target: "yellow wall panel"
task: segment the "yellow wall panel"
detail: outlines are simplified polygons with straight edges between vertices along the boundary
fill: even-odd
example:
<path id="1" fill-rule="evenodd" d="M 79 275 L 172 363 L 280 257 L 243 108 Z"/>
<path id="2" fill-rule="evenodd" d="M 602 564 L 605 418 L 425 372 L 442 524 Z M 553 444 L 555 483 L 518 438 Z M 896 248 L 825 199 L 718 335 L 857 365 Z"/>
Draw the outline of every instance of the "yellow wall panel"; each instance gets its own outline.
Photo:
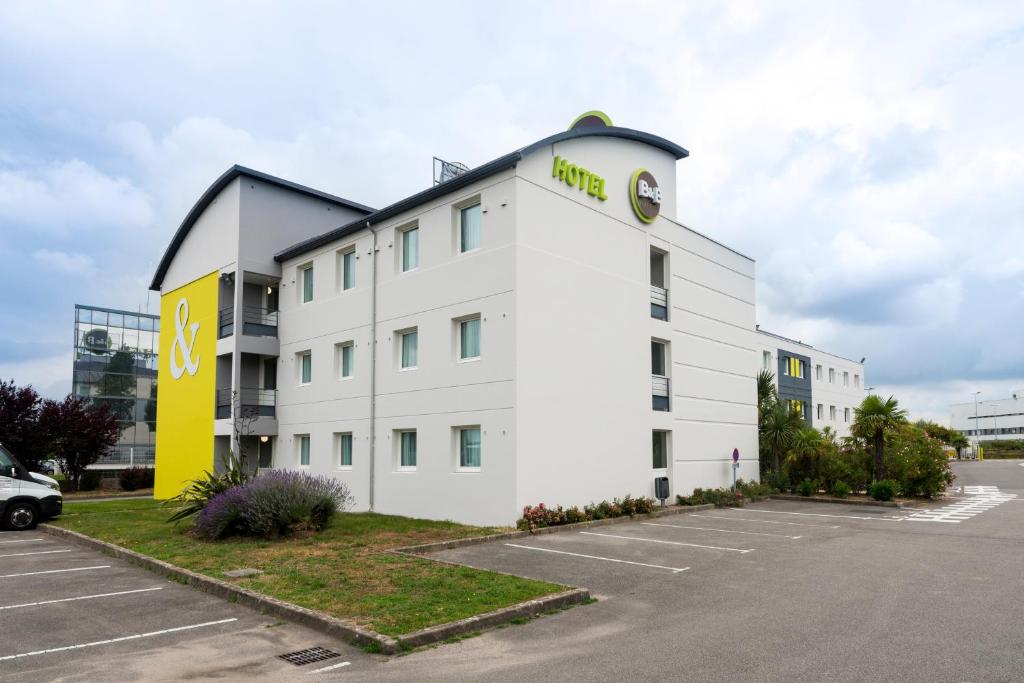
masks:
<path id="1" fill-rule="evenodd" d="M 218 314 L 218 273 L 214 272 L 179 288 L 162 294 L 159 358 L 155 484 L 155 498 L 166 499 L 177 495 L 189 481 L 198 477 L 206 470 L 213 470 L 213 444 L 216 374 L 216 345 Z"/>

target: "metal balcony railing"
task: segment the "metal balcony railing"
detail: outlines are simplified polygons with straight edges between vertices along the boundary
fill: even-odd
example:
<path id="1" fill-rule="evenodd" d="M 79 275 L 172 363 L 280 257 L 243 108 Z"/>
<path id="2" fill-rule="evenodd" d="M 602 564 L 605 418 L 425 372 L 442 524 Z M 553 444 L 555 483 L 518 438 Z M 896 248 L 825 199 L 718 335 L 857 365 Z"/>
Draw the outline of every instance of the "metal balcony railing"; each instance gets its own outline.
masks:
<path id="1" fill-rule="evenodd" d="M 653 410 L 666 411 L 670 410 L 670 381 L 668 377 L 657 375 L 652 375 L 652 406 Z"/>
<path id="2" fill-rule="evenodd" d="M 225 419 L 234 417 L 276 417 L 276 398 L 277 390 L 273 389 L 247 388 L 242 387 L 234 397 L 231 389 L 217 389 L 216 419 Z"/>
<path id="3" fill-rule="evenodd" d="M 139 466 L 153 466 L 155 462 L 155 446 L 115 446 L 99 457 L 95 465 L 101 467 L 122 466 L 126 467 Z"/>
<path id="4" fill-rule="evenodd" d="M 234 310 L 232 306 L 219 311 L 218 318 L 218 339 L 224 338 L 233 335 L 234 327 Z"/>
<path id="5" fill-rule="evenodd" d="M 278 311 L 258 306 L 244 306 L 242 310 L 243 334 L 254 336 L 267 336 L 276 337 L 278 325 Z"/>
<path id="6" fill-rule="evenodd" d="M 651 317 L 661 320 L 667 320 L 667 305 L 668 291 L 661 287 L 650 285 L 650 295 Z"/>

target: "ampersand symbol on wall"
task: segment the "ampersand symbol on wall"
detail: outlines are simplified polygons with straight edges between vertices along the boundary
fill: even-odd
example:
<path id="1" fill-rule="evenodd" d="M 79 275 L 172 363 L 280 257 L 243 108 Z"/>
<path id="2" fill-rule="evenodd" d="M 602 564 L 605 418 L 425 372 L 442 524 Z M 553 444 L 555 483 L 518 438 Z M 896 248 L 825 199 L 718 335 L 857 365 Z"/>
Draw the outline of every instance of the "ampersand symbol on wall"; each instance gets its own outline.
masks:
<path id="1" fill-rule="evenodd" d="M 200 323 L 195 322 L 188 326 L 192 337 L 186 342 L 185 336 L 185 326 L 188 320 L 189 312 L 189 305 L 185 298 L 181 298 L 177 304 L 175 315 L 175 337 L 171 344 L 169 365 L 171 374 L 174 379 L 180 379 L 186 370 L 193 377 L 198 370 L 201 359 L 197 356 L 193 362 L 192 356 L 196 335 L 200 327 Z M 179 366 L 176 359 L 179 353 L 183 360 L 183 365 Z"/>

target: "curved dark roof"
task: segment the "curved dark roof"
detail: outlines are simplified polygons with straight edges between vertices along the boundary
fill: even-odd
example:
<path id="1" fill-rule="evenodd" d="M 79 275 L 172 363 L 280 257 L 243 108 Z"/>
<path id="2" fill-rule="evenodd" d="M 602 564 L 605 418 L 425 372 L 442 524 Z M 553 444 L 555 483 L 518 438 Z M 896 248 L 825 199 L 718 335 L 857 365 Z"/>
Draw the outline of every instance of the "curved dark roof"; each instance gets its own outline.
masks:
<path id="1" fill-rule="evenodd" d="M 323 200 L 339 206 L 370 215 L 375 210 L 364 205 L 283 179 L 235 164 L 223 174 L 206 190 L 188 213 L 175 233 L 159 264 L 150 286 L 151 290 L 159 290 L 171 262 L 196 221 L 202 213 L 231 181 L 238 177 L 243 176 L 255 179 L 311 197 Z"/>
<path id="2" fill-rule="evenodd" d="M 275 255 L 275 260 L 279 262 L 301 255 L 373 224 L 384 221 L 416 206 L 459 189 L 496 173 L 516 166 L 521 159 L 539 149 L 571 139 L 587 137 L 609 137 L 629 140 L 646 144 L 672 154 L 677 160 L 689 156 L 689 152 L 682 147 L 664 138 L 637 130 L 617 127 L 584 127 L 561 132 L 548 137 L 475 168 L 455 178 L 434 186 L 326 233 L 308 239 L 284 250 Z"/>

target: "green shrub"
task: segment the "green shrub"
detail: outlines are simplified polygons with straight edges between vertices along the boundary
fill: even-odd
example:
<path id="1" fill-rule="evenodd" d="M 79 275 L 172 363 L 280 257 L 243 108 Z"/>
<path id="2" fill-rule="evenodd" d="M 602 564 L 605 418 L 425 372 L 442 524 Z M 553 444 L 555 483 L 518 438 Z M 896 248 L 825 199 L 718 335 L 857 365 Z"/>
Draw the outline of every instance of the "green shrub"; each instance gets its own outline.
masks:
<path id="1" fill-rule="evenodd" d="M 731 506 L 738 507 L 744 505 L 744 497 L 742 492 L 738 491 L 734 493 L 731 489 L 726 488 L 712 489 L 706 489 L 696 488 L 690 496 L 686 497 L 677 494 L 676 500 L 678 505 L 689 506 L 708 504 L 712 504 L 718 507 L 724 507 Z"/>
<path id="2" fill-rule="evenodd" d="M 218 475 L 205 470 L 202 477 L 191 481 L 181 493 L 167 501 L 168 505 L 178 506 L 180 509 L 168 519 L 168 522 L 175 522 L 197 514 L 204 508 L 211 499 L 233 487 L 240 486 L 250 479 L 249 475 L 241 466 L 236 457 L 229 451 L 222 460 L 224 472 Z"/>
<path id="3" fill-rule="evenodd" d="M 134 491 L 140 489 L 152 488 L 154 484 L 154 469 L 145 467 L 133 467 L 121 471 L 119 474 L 119 481 L 122 489 L 126 491 Z"/>
<path id="4" fill-rule="evenodd" d="M 625 498 L 588 504 L 581 510 L 577 505 L 566 510 L 559 506 L 550 509 L 543 503 L 533 506 L 524 507 L 522 515 L 515 525 L 521 530 L 530 530 L 547 527 L 638 514 L 647 514 L 653 510 L 654 502 L 652 498 L 642 496 L 634 498 L 629 494 Z"/>
<path id="5" fill-rule="evenodd" d="M 894 498 L 898 489 L 898 483 L 890 479 L 875 481 L 869 488 L 869 495 L 874 499 L 880 501 L 889 501 Z"/>
<path id="6" fill-rule="evenodd" d="M 840 480 L 834 483 L 831 488 L 831 495 L 840 498 L 845 498 L 849 496 L 851 492 L 849 485 Z"/>
<path id="7" fill-rule="evenodd" d="M 797 491 L 800 496 L 808 497 L 817 493 L 818 489 L 817 483 L 809 479 L 804 479 L 797 487 Z"/>
<path id="8" fill-rule="evenodd" d="M 79 488 L 80 491 L 93 491 L 99 489 L 101 484 L 102 476 L 100 472 L 96 470 L 86 470 L 82 473 Z"/>
<path id="9" fill-rule="evenodd" d="M 753 501 L 767 497 L 779 491 L 767 483 L 763 482 L 749 482 L 739 479 L 736 484 L 737 491 L 747 498 Z"/>

